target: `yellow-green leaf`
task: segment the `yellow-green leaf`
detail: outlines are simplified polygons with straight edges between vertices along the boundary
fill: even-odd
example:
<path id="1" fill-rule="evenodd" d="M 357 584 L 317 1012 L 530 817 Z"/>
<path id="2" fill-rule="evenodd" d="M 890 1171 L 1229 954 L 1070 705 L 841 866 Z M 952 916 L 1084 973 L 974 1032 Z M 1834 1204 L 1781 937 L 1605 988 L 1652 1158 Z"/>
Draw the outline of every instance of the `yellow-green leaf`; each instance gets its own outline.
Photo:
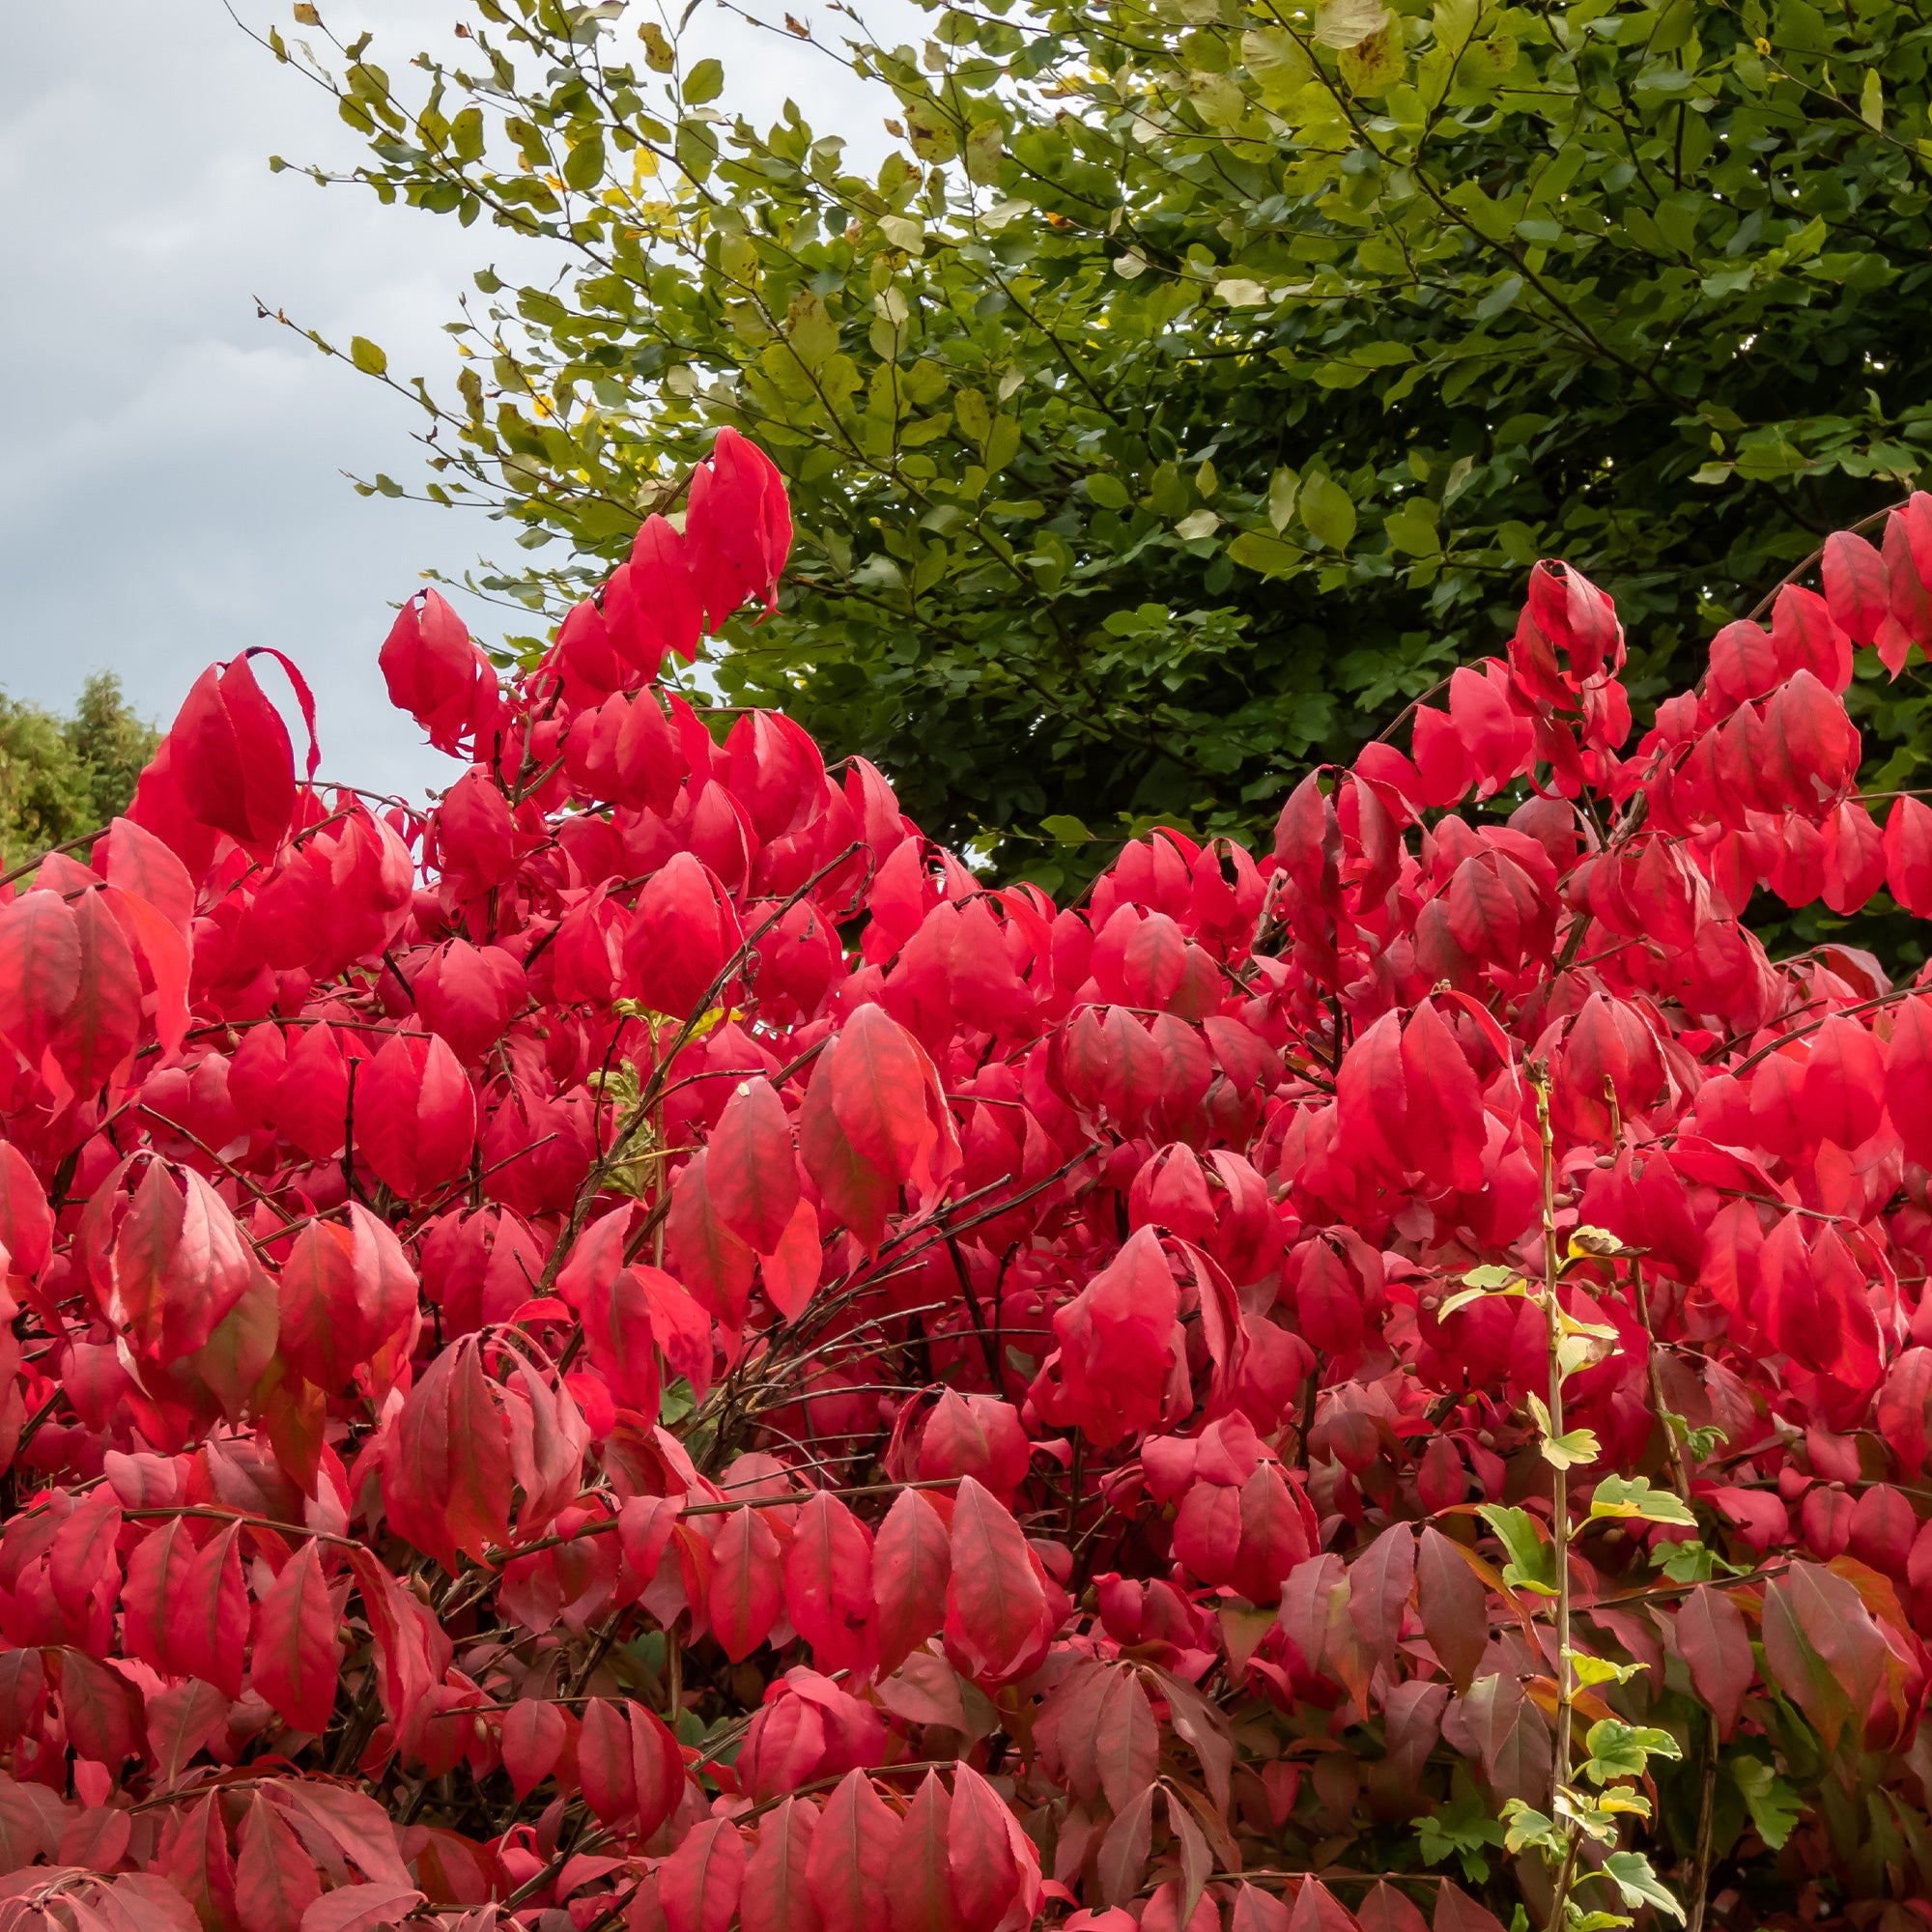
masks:
<path id="1" fill-rule="evenodd" d="M 1299 507 L 1303 523 L 1316 537 L 1335 550 L 1345 550 L 1354 535 L 1357 522 L 1355 507 L 1347 491 L 1331 478 L 1319 472 L 1312 472 L 1303 478 L 1299 495 Z"/>
<path id="2" fill-rule="evenodd" d="M 671 71 L 675 65 L 675 52 L 660 25 L 653 21 L 647 21 L 639 28 L 639 38 L 644 43 L 646 64 L 654 72 L 665 73 Z"/>
<path id="3" fill-rule="evenodd" d="M 1875 66 L 1867 69 L 1861 91 L 1860 109 L 1861 118 L 1873 130 L 1881 130 L 1884 123 L 1884 98 L 1883 83 L 1878 70 Z"/>
<path id="4" fill-rule="evenodd" d="M 1635 1520 L 1695 1527 L 1696 1518 L 1685 1502 L 1672 1492 L 1655 1490 L 1647 1478 L 1606 1475 L 1593 1492 L 1590 1514 L 1592 1519 Z"/>
<path id="5" fill-rule="evenodd" d="M 1354 47 L 1383 30 L 1390 18 L 1380 0 L 1324 0 L 1316 10 L 1314 37 L 1320 43 L 1339 50 Z"/>

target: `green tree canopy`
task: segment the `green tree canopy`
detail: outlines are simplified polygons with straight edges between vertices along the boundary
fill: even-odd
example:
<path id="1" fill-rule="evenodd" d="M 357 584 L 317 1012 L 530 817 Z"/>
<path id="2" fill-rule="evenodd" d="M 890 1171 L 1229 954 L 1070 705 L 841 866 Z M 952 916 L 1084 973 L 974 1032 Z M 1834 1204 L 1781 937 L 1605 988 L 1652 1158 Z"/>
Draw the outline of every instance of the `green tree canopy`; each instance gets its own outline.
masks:
<path id="1" fill-rule="evenodd" d="M 127 703 L 118 676 L 106 671 L 88 678 L 70 717 L 62 718 L 44 708 L 0 695 L 0 860 L 9 869 L 107 824 L 131 799 L 138 774 L 154 753 L 159 734 Z"/>
<path id="2" fill-rule="evenodd" d="M 781 613 L 734 633 L 714 672 L 730 702 L 782 704 L 824 740 L 881 761 L 936 836 L 1005 835 L 1001 865 L 1051 879 L 1065 867 L 1054 843 L 1160 814 L 1203 830 L 1253 826 L 1310 758 L 1340 758 L 1454 664 L 1497 648 L 1535 555 L 1561 554 L 1613 591 L 1639 645 L 1638 698 L 1686 674 L 1689 648 L 1840 526 L 1898 497 L 1932 452 L 1926 24 L 1889 0 L 1824 9 L 1806 0 L 1508 6 L 1490 0 L 1117 0 L 1113 5 L 933 7 L 924 46 L 797 46 L 803 98 L 815 59 L 874 78 L 895 148 L 868 179 L 794 106 L 766 131 L 729 114 L 724 73 L 632 7 L 467 0 L 475 59 L 460 71 L 419 55 L 406 80 L 308 30 L 270 43 L 333 93 L 371 149 L 356 176 L 383 195 L 519 236 L 452 328 L 465 362 L 452 391 L 397 383 L 431 414 L 432 497 L 491 506 L 528 554 L 485 582 L 536 611 L 582 592 L 725 421 L 755 437 L 789 473 L 804 550 Z M 1854 694 L 1893 783 L 1932 753 L 1921 683 Z M 379 346 L 328 349 L 391 383 Z"/>

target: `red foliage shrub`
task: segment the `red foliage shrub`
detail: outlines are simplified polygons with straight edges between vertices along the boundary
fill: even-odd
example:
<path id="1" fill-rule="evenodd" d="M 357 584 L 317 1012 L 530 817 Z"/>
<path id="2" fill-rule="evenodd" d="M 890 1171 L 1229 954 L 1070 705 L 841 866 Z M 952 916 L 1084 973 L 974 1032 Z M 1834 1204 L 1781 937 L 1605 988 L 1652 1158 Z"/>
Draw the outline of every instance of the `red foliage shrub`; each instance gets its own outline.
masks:
<path id="1" fill-rule="evenodd" d="M 1718 637 L 1704 688 L 1669 701 L 1634 751 L 1610 601 L 1562 566 L 1539 566 L 1508 658 L 1459 670 L 1412 734 L 1294 789 L 1268 856 L 1161 832 L 1125 849 L 1080 907 L 984 883 L 923 838 L 863 759 L 836 769 L 782 717 L 710 715 L 657 678 L 747 598 L 772 598 L 791 531 L 776 471 L 727 431 L 679 530 L 660 518 L 535 671 L 506 684 L 433 591 L 400 616 L 382 654 L 391 695 L 470 767 L 427 812 L 316 785 L 243 658 L 198 682 L 125 817 L 81 859 L 50 854 L 0 905 L 0 1238 L 8 1302 L 0 1408 L 10 1509 L 0 1543 L 0 1923 L 322 1932 L 401 1919 L 753 1932 L 995 1932 L 1031 1923 L 1312 1932 L 1492 1932 L 1520 1889 L 1542 1918 L 1558 1885 L 1596 1924 L 1670 1900 L 1644 1861 L 1736 1922 L 1809 1920 L 1849 1900 L 1863 1926 L 1932 1890 L 1921 1729 L 1932 1533 L 1921 1526 L 1932 1384 L 1932 1002 L 1846 946 L 1775 962 L 1741 920 L 1752 895 L 1932 912 L 1932 812 L 1901 796 L 1881 830 L 1855 790 L 1860 743 L 1841 701 L 1857 645 L 1900 666 L 1930 603 L 1932 497 L 1896 511 L 1885 550 L 1834 536 L 1822 580 Z"/>

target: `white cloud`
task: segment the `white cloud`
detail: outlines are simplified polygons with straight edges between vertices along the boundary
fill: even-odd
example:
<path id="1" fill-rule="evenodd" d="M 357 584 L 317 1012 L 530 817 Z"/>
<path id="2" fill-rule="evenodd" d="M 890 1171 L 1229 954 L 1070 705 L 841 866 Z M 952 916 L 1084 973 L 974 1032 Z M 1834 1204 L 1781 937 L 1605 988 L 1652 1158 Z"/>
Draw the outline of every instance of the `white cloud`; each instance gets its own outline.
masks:
<path id="1" fill-rule="evenodd" d="M 348 163 L 360 150 L 328 99 L 250 43 L 213 0 L 91 0 L 90 6 L 29 9 L 9 23 L 9 60 L 0 71 L 0 193 L 9 211 L 0 360 L 12 379 L 0 467 L 0 685 L 14 695 L 65 707 L 92 670 L 115 668 L 144 710 L 165 723 L 204 664 L 260 642 L 286 649 L 316 688 L 327 775 L 387 788 L 446 782 L 451 770 L 387 704 L 374 660 L 395 603 L 432 567 L 455 575 L 497 546 L 497 527 L 477 515 L 354 495 L 341 471 L 419 477 L 412 409 L 255 314 L 256 296 L 338 342 L 356 332 L 383 343 L 395 370 L 446 380 L 454 355 L 441 327 L 476 266 L 513 263 L 514 239 L 268 171 L 268 155 Z M 694 38 L 727 61 L 725 105 L 770 121 L 793 93 L 821 131 L 842 132 L 868 158 L 880 148 L 881 98 L 796 43 L 712 14 L 695 22 Z M 394 70 L 415 46 L 444 36 L 455 8 L 414 0 L 330 6 L 329 22 L 347 38 L 365 15 Z M 907 0 L 894 0 L 873 23 L 916 40 L 925 19 Z M 239 11 L 258 25 L 286 14 L 244 0 Z M 488 635 L 493 613 L 479 605 L 465 613 Z"/>

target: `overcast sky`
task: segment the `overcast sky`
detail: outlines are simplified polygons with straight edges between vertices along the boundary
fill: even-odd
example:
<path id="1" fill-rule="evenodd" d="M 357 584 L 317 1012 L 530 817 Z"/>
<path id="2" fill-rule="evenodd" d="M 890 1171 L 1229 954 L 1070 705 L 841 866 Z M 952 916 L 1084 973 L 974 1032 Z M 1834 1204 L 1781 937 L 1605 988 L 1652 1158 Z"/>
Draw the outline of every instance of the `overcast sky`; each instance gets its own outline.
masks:
<path id="1" fill-rule="evenodd" d="M 452 770 L 386 702 L 375 658 L 397 603 L 434 567 L 457 577 L 497 539 L 482 516 L 355 495 L 341 471 L 419 478 L 412 409 L 255 314 L 255 296 L 343 344 L 355 332 L 383 343 L 399 377 L 421 372 L 444 387 L 455 355 L 440 327 L 477 266 L 517 272 L 514 239 L 268 171 L 269 154 L 346 164 L 360 149 L 325 96 L 249 43 L 214 0 L 96 0 L 14 11 L 0 76 L 1 359 L 13 398 L 0 455 L 0 688 L 64 709 L 92 670 L 116 669 L 144 712 L 165 724 L 198 670 L 253 643 L 274 643 L 301 666 L 319 696 L 325 775 L 387 788 L 447 782 Z M 844 133 L 860 152 L 883 145 L 878 99 L 798 46 L 750 32 L 706 6 L 691 30 L 727 62 L 724 106 L 772 120 L 791 91 L 820 130 Z M 363 23 L 379 29 L 373 58 L 396 71 L 459 16 L 450 0 L 322 0 L 326 18 L 345 40 Z M 244 18 L 292 29 L 286 1 L 237 0 Z M 873 1 L 872 25 L 920 22 L 908 0 Z M 464 613 L 485 635 L 493 613 L 479 605 Z"/>

